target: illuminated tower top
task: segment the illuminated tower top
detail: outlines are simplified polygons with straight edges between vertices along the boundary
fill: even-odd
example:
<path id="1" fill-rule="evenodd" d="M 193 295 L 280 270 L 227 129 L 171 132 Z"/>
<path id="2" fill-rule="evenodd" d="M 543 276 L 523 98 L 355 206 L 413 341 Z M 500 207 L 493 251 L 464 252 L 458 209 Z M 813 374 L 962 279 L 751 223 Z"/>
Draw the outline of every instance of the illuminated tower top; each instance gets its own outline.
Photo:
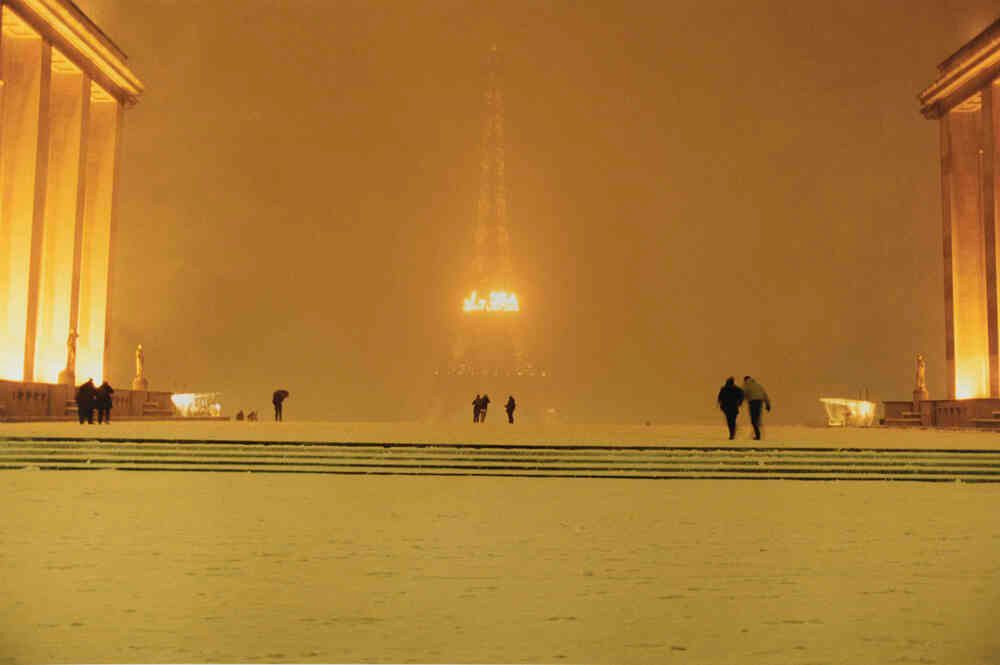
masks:
<path id="1" fill-rule="evenodd" d="M 474 235 L 474 251 L 471 274 L 472 292 L 463 302 L 464 312 L 502 312 L 519 311 L 519 302 L 513 291 L 510 240 L 508 228 L 505 176 L 504 135 L 504 108 L 500 82 L 500 58 L 496 44 L 491 49 L 488 60 L 488 83 L 485 91 L 480 170 L 480 186 Z"/>

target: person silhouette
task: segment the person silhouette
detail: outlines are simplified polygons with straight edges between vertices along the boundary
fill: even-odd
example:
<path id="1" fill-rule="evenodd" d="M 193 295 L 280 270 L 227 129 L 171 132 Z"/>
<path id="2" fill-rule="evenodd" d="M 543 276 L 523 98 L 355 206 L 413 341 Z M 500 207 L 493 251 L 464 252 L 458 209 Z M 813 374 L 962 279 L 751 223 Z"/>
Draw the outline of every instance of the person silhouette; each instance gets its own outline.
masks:
<path id="1" fill-rule="evenodd" d="M 505 405 L 505 407 L 509 423 L 513 424 L 514 421 L 513 416 L 514 411 L 516 407 L 516 403 L 512 395 L 510 395 Z"/>
<path id="2" fill-rule="evenodd" d="M 106 380 L 96 389 L 95 398 L 95 403 L 98 414 L 98 424 L 110 424 L 110 414 L 113 404 L 112 395 L 115 391 Z"/>
<path id="3" fill-rule="evenodd" d="M 771 409 L 771 404 L 767 392 L 761 384 L 760 384 L 749 375 L 744 377 L 743 391 L 745 400 L 748 402 L 751 420 L 754 431 L 754 440 L 761 440 L 761 409 L 764 405 L 769 413 Z"/>
<path id="4" fill-rule="evenodd" d="M 472 403 L 473 407 L 473 423 L 479 423 L 480 419 L 482 408 L 481 396 L 477 393 Z"/>
<path id="5" fill-rule="evenodd" d="M 289 395 L 288 391 L 284 390 L 277 390 L 273 392 L 272 401 L 274 408 L 274 418 L 276 422 L 281 422 L 283 419 L 283 402 Z"/>
<path id="6" fill-rule="evenodd" d="M 480 409 L 480 422 L 485 422 L 485 421 L 490 400 L 487 394 L 483 394 L 480 401 L 481 406 Z"/>
<path id="7" fill-rule="evenodd" d="M 736 426 L 736 422 L 740 407 L 744 400 L 744 393 L 742 389 L 735 385 L 735 380 L 732 376 L 727 378 L 725 384 L 720 390 L 718 394 L 717 401 L 719 407 L 725 415 L 729 432 L 729 440 L 735 439 Z"/>

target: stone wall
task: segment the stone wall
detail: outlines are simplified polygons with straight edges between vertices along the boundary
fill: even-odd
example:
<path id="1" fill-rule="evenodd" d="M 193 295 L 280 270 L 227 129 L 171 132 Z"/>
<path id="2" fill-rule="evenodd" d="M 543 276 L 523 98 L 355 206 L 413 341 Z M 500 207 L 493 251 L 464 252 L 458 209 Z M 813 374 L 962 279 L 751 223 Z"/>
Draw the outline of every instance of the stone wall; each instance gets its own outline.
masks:
<path id="1" fill-rule="evenodd" d="M 0 421 L 57 420 L 72 420 L 77 418 L 74 398 L 75 388 L 56 384 L 6 381 L 0 379 Z M 166 419 L 176 417 L 176 412 L 171 401 L 172 393 L 159 391 L 135 391 L 123 388 L 116 388 L 113 397 L 112 419 Z"/>

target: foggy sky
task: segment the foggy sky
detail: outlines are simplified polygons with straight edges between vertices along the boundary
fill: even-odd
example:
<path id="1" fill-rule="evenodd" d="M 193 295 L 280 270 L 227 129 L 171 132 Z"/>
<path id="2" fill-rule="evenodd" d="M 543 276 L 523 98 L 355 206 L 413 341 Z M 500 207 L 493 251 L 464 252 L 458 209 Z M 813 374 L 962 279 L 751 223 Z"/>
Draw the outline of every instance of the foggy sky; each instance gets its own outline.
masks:
<path id="1" fill-rule="evenodd" d="M 321 0 L 76 0 L 126 52 L 148 91 L 125 117 L 112 303 L 112 382 L 125 386 L 133 374 L 135 344 L 142 342 L 152 389 L 223 391 L 226 409 L 268 409 L 272 389 L 288 388 L 287 418 L 416 419 L 428 376 L 447 356 L 454 312 L 470 287 L 461 283 L 475 221 L 484 64 L 491 43 L 503 52 L 510 226 L 525 315 L 546 342 L 540 354 L 575 421 L 676 422 L 716 419 L 714 396 L 726 375 L 757 375 L 775 402 L 771 422 L 820 422 L 819 396 L 854 396 L 866 385 L 876 399 L 909 399 L 916 351 L 926 354 L 931 398 L 945 396 L 943 279 L 937 125 L 920 117 L 915 95 L 935 78 L 936 65 L 997 17 L 995 0 L 704 2 L 384 2 Z"/>

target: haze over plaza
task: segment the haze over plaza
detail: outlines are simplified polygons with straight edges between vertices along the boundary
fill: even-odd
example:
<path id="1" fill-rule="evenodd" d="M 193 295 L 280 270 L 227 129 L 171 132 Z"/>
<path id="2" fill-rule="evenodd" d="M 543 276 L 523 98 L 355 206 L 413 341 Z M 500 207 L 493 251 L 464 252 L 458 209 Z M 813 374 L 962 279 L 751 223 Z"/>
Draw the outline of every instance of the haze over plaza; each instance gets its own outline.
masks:
<path id="1" fill-rule="evenodd" d="M 572 420 L 683 421 L 714 417 L 713 392 L 728 374 L 759 374 L 775 401 L 774 421 L 818 419 L 820 394 L 854 395 L 864 385 L 878 398 L 907 394 L 915 351 L 926 354 L 931 396 L 945 393 L 938 134 L 917 112 L 915 96 L 932 77 L 938 62 L 995 18 L 995 3 L 675 3 L 582 8 L 560 3 L 440 3 L 373 8 L 366 3 L 289 2 L 199 3 L 196 11 L 170 3 L 81 0 L 80 7 L 118 41 L 148 88 L 144 101 L 126 116 L 116 271 L 112 336 L 120 352 L 108 361 L 113 382 L 131 378 L 131 349 L 143 342 L 153 384 L 177 390 L 221 389 L 227 408 L 262 406 L 278 383 L 293 392 L 289 417 L 413 419 L 423 378 L 448 351 L 444 333 L 470 289 L 460 281 L 477 199 L 481 99 L 486 51 L 494 41 L 504 51 L 510 217 L 523 311 L 546 334 L 556 389 L 569 396 Z"/>

